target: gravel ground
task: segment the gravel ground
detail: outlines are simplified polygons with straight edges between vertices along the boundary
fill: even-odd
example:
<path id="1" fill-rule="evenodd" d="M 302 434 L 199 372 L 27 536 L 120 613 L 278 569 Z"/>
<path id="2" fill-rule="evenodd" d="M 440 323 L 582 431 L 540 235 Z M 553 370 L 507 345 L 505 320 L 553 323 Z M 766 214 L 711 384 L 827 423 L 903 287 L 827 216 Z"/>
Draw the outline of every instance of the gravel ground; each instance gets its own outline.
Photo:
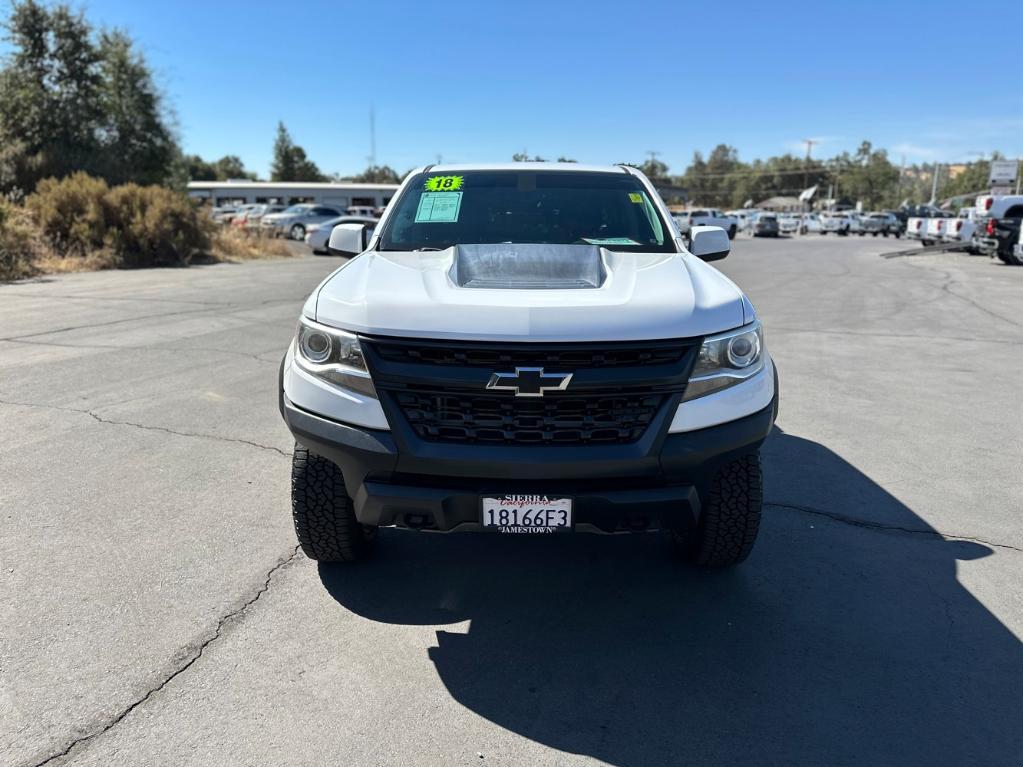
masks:
<path id="1" fill-rule="evenodd" d="M 745 289 L 759 309 L 782 380 L 781 416 L 765 447 L 766 514 L 759 543 L 747 564 L 728 572 L 697 571 L 673 561 L 659 535 L 515 537 L 384 534 L 379 558 L 358 568 L 320 567 L 297 554 L 287 506 L 291 440 L 276 410 L 277 367 L 305 295 L 339 261 L 326 256 L 169 270 L 78 274 L 0 287 L 0 765 L 310 765 L 993 764 L 1017 763 L 1023 746 L 1023 584 L 1023 483 L 1020 479 L 1023 411 L 1014 392 L 1023 378 L 1023 270 L 960 254 L 881 259 L 891 240 L 810 236 L 772 241 L 739 238 L 722 268 Z"/>

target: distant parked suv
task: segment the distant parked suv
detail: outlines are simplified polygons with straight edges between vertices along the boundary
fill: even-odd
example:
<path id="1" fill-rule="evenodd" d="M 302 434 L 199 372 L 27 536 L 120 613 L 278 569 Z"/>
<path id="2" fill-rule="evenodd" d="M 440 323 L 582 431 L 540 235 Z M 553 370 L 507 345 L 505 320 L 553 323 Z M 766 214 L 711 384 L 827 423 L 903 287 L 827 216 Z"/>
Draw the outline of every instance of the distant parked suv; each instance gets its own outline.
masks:
<path id="1" fill-rule="evenodd" d="M 352 258 L 318 285 L 306 302 L 280 370 L 280 410 L 296 441 L 291 472 L 292 513 L 299 544 L 312 560 L 352 562 L 370 555 L 380 527 L 513 534 L 623 533 L 665 530 L 686 559 L 708 566 L 731 566 L 747 557 L 757 536 L 762 504 L 760 446 L 773 427 L 777 403 L 776 373 L 753 305 L 736 285 L 706 262 L 726 257 L 731 243 L 719 227 L 695 226 L 687 247 L 653 185 L 637 169 L 556 163 L 427 166 L 410 172 L 372 234 L 364 224 L 344 223 L 333 229 L 328 244 L 333 253 Z"/>
<path id="2" fill-rule="evenodd" d="M 729 239 L 733 239 L 738 230 L 739 222 L 736 217 L 726 215 L 717 209 L 699 209 L 678 213 L 674 217 L 680 232 L 684 235 L 688 235 L 691 228 L 695 226 L 716 226 L 725 230 Z"/>
<path id="3" fill-rule="evenodd" d="M 284 235 L 292 239 L 300 240 L 304 239 L 307 229 L 314 224 L 320 224 L 327 220 L 341 216 L 342 212 L 337 208 L 313 204 L 295 204 L 279 213 L 268 214 L 263 216 L 260 223 L 262 229 L 267 231 L 274 236 Z"/>

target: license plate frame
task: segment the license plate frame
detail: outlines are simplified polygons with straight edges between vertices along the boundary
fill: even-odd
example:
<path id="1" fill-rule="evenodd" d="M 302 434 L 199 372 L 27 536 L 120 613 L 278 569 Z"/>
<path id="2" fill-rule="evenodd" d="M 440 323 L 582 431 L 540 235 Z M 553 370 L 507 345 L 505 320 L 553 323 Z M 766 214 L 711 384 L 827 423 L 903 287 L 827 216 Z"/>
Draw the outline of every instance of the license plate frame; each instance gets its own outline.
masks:
<path id="1" fill-rule="evenodd" d="M 574 528 L 574 498 L 570 496 L 535 494 L 496 494 L 480 496 L 480 524 L 483 530 L 503 533 L 532 534 L 571 532 Z M 507 513 L 502 517 L 502 511 Z"/>

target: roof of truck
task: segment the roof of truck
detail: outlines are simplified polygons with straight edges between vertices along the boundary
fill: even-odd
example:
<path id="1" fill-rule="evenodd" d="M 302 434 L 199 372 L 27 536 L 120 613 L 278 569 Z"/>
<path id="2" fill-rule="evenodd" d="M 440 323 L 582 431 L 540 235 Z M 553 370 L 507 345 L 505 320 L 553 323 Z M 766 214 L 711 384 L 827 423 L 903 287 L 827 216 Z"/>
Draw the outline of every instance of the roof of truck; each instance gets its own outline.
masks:
<path id="1" fill-rule="evenodd" d="M 596 172 L 613 173 L 627 173 L 624 167 L 613 165 L 590 165 L 578 163 L 560 162 L 507 162 L 503 163 L 469 163 L 451 164 L 447 163 L 418 167 L 415 172 L 421 172 L 429 168 L 430 173 L 452 173 L 472 171 L 514 171 L 518 170 Z"/>

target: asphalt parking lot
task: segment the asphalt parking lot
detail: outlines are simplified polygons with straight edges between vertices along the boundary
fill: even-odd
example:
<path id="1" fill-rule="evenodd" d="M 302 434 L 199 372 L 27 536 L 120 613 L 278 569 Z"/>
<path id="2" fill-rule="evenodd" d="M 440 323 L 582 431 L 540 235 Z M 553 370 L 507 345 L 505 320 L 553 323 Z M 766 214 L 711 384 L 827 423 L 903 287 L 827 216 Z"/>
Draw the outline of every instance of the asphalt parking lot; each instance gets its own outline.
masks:
<path id="1" fill-rule="evenodd" d="M 757 304 L 782 381 L 778 427 L 765 445 L 766 515 L 759 542 L 747 564 L 728 572 L 695 571 L 672 560 L 661 537 L 384 535 L 378 559 L 353 568 L 318 566 L 296 552 L 288 501 L 291 440 L 276 410 L 277 366 L 307 292 L 339 261 L 325 256 L 168 270 L 67 275 L 0 287 L 0 765 L 301 765 L 1013 764 L 1023 749 L 1023 518 L 1023 414 L 1018 393 L 1023 374 L 1023 271 L 961 253 L 881 260 L 894 241 L 811 236 L 773 241 L 739 239 L 722 267 Z"/>

